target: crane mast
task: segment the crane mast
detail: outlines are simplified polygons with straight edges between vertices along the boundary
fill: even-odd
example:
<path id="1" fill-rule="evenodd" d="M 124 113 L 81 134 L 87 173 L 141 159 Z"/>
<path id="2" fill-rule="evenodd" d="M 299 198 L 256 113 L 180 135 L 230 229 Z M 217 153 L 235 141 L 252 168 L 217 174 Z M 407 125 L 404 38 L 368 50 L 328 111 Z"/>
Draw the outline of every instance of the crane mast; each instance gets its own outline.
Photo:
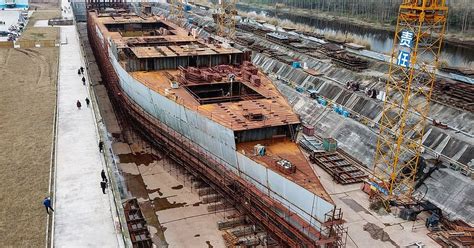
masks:
<path id="1" fill-rule="evenodd" d="M 218 13 L 217 21 L 218 27 L 217 31 L 218 35 L 223 37 L 234 38 L 236 30 L 235 25 L 236 27 L 236 20 L 235 18 L 237 14 L 236 6 L 237 0 L 218 0 Z"/>
<path id="2" fill-rule="evenodd" d="M 400 6 L 392 51 L 388 77 L 385 88 L 385 97 L 382 114 L 379 123 L 379 133 L 374 162 L 374 173 L 377 189 L 386 196 L 401 198 L 410 197 L 413 192 L 423 146 L 422 144 L 427 118 L 429 114 L 431 96 L 436 76 L 435 72 L 438 66 L 441 47 L 444 36 L 448 10 L 445 0 L 404 0 Z"/>
<path id="3" fill-rule="evenodd" d="M 178 0 L 169 0 L 169 7 L 170 17 L 178 20 L 183 18 L 184 16 L 184 6 L 187 2 L 188 1 Z"/>

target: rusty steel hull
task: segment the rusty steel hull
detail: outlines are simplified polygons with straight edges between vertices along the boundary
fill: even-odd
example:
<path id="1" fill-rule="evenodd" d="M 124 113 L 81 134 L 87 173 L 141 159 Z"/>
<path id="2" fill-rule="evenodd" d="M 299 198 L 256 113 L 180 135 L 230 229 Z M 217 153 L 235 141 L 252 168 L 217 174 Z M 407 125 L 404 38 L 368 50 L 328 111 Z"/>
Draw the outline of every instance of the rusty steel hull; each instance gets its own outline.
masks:
<path id="1" fill-rule="evenodd" d="M 236 172 L 227 161 L 218 156 L 182 133 L 177 131 L 152 114 L 123 88 L 123 80 L 124 76 L 117 72 L 117 65 L 107 40 L 102 37 L 91 18 L 88 18 L 88 35 L 111 101 L 117 114 L 138 132 L 150 141 L 154 145 L 167 151 L 172 159 L 191 173 L 205 181 L 221 194 L 238 210 L 260 224 L 270 232 L 274 238 L 284 245 L 292 247 L 338 247 L 343 245 L 342 213 L 333 205 L 313 195 L 310 213 L 299 206 L 292 206 L 293 212 L 286 206 L 293 202 L 279 195 L 268 187 L 248 180 L 248 176 L 242 171 Z"/>

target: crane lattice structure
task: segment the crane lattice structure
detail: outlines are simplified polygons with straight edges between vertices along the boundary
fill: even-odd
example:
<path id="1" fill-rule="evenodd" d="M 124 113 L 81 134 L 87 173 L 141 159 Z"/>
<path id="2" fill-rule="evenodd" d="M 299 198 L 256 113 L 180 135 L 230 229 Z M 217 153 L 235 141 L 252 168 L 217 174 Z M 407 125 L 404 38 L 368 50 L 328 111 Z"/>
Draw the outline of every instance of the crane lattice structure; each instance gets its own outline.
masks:
<path id="1" fill-rule="evenodd" d="M 218 23 L 218 27 L 217 31 L 219 36 L 231 38 L 235 38 L 236 26 L 236 18 L 237 13 L 236 6 L 237 0 L 218 0 L 218 15 L 217 19 Z"/>
<path id="2" fill-rule="evenodd" d="M 178 20 L 183 18 L 184 16 L 184 5 L 183 0 L 169 0 L 169 4 L 170 18 L 178 19 Z"/>
<path id="3" fill-rule="evenodd" d="M 415 181 L 420 157 L 423 150 L 422 142 L 427 118 L 429 113 L 432 90 L 435 82 L 435 71 L 438 66 L 441 47 L 444 36 L 448 10 L 445 0 L 404 0 L 400 6 L 390 64 L 388 78 L 385 89 L 385 97 L 383 109 L 379 125 L 380 132 L 378 138 L 374 163 L 374 173 L 378 190 L 387 196 L 409 199 L 414 190 Z"/>

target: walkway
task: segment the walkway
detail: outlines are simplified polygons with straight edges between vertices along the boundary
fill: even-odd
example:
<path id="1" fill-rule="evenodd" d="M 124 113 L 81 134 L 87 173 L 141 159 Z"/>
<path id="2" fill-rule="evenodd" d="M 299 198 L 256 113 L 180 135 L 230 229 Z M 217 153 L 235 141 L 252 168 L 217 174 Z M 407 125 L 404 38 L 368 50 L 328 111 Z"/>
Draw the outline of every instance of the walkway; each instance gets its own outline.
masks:
<path id="1" fill-rule="evenodd" d="M 87 96 L 89 98 L 87 86 L 83 85 L 77 71 L 80 66 L 85 67 L 78 36 L 76 26 L 62 26 L 60 30 L 61 40 L 68 43 L 60 46 L 59 76 L 58 87 L 58 116 L 56 144 L 56 165 L 55 186 L 53 234 L 53 243 L 55 247 L 118 247 L 123 246 L 120 236 L 120 232 L 116 230 L 114 222 L 114 207 L 109 200 L 111 192 L 107 189 L 107 195 L 103 194 L 100 187 L 101 178 L 100 172 L 106 166 L 98 147 L 98 137 L 93 110 L 87 107 L 84 100 Z M 76 107 L 76 100 L 81 100 L 82 110 Z M 72 17 L 71 13 L 63 13 L 63 17 Z M 62 0 L 62 6 L 69 6 L 66 0 Z"/>

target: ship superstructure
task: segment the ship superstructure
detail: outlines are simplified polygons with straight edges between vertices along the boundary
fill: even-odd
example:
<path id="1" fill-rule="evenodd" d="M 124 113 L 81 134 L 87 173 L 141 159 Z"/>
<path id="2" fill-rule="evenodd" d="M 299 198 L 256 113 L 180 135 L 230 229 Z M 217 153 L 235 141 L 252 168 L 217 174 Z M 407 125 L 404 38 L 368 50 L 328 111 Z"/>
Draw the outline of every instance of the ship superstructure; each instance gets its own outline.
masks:
<path id="1" fill-rule="evenodd" d="M 342 215 L 324 189 L 295 141 L 300 120 L 269 79 L 250 62 L 250 54 L 239 50 L 229 45 L 201 39 L 191 30 L 186 30 L 162 17 L 144 16 L 115 11 L 104 14 L 92 9 L 88 14 L 88 27 L 89 37 L 114 104 L 119 107 L 142 133 L 162 148 L 167 149 L 175 160 L 181 161 L 187 169 L 209 181 L 218 191 L 227 196 L 245 213 L 260 223 L 280 241 L 291 246 L 339 246 L 342 234 Z"/>

